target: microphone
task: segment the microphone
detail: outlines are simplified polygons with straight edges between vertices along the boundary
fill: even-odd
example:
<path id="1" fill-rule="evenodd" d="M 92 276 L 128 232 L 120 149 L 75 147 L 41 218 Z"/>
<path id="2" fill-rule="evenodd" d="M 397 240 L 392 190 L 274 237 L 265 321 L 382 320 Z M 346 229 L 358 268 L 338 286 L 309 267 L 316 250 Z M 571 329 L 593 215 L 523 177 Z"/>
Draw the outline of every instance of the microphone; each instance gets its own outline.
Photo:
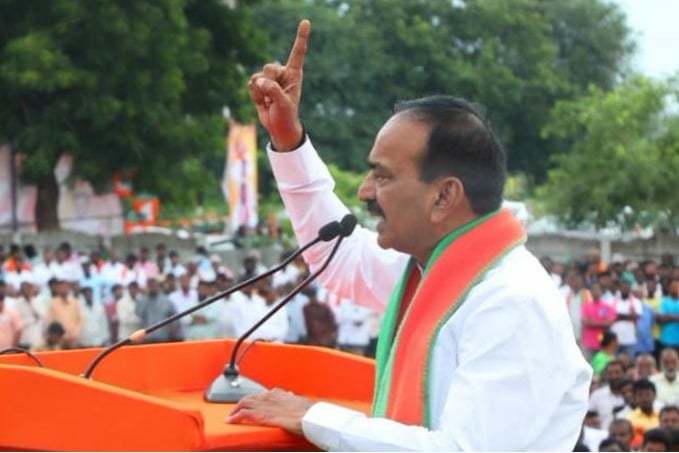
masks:
<path id="1" fill-rule="evenodd" d="M 301 282 L 285 297 L 274 306 L 268 313 L 237 339 L 232 352 L 229 363 L 225 368 L 223 373 L 215 379 L 205 392 L 204 398 L 207 402 L 222 403 L 235 403 L 246 395 L 266 391 L 265 387 L 253 380 L 240 375 L 236 361 L 239 348 L 245 340 L 249 336 L 289 302 L 321 273 L 325 270 L 336 253 L 340 245 L 345 238 L 352 234 L 357 222 L 356 217 L 348 213 L 341 221 L 341 234 L 335 243 L 330 253 L 320 268 Z"/>
<path id="2" fill-rule="evenodd" d="M 347 237 L 351 235 L 357 225 L 357 218 L 351 214 L 347 214 L 341 219 L 340 224 L 342 229 L 341 233 L 342 237 Z"/>
<path id="3" fill-rule="evenodd" d="M 343 234 L 345 230 L 345 226 L 337 221 L 332 221 L 320 228 L 317 235 L 313 240 L 297 250 L 278 265 L 259 275 L 239 283 L 225 290 L 210 297 L 190 308 L 169 317 L 143 329 L 138 330 L 132 333 L 129 337 L 122 339 L 102 350 L 93 360 L 82 375 L 84 378 L 90 378 L 97 365 L 108 355 L 117 349 L 125 345 L 143 340 L 149 334 L 171 323 L 235 292 L 258 281 L 268 277 L 274 273 L 280 270 L 309 248 L 321 241 L 328 242 Z"/>

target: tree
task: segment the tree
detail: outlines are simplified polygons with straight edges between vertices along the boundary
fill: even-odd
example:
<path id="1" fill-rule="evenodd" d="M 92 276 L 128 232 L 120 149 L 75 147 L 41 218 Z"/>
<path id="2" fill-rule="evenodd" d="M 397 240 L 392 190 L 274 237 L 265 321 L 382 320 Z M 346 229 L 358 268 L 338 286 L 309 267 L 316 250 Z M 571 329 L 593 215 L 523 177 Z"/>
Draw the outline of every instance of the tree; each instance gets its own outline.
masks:
<path id="1" fill-rule="evenodd" d="M 75 173 L 101 187 L 109 183 L 112 170 L 133 167 L 137 169 L 136 186 L 179 202 L 192 203 L 206 177 L 198 170 L 223 148 L 224 122 L 221 116 L 222 107 L 228 104 L 236 115 L 251 118 L 253 113 L 245 93 L 246 74 L 241 67 L 263 60 L 260 50 L 265 39 L 253 26 L 241 8 L 230 9 L 220 0 L 160 0 L 156 1 L 98 0 L 79 2 L 68 0 L 39 1 L 1 0 L 0 7 L 3 27 L 0 31 L 0 114 L 0 137 L 26 156 L 22 177 L 37 184 L 39 193 L 36 215 L 38 230 L 58 228 L 57 209 L 58 192 L 52 169 L 63 151 L 74 154 Z"/>
<path id="2" fill-rule="evenodd" d="M 264 0 L 250 6 L 254 21 L 271 34 L 272 54 L 281 61 L 285 61 L 297 21 L 303 17 L 311 18 L 313 27 L 306 69 L 302 110 L 306 125 L 319 149 L 333 162 L 343 168 L 362 170 L 375 133 L 388 116 L 394 101 L 435 93 L 457 94 L 481 103 L 508 148 L 510 170 L 525 172 L 533 182 L 544 180 L 551 153 L 563 151 L 539 134 L 556 99 L 575 97 L 584 92 L 589 82 L 606 89 L 624 72 L 626 58 L 632 49 L 624 17 L 617 7 L 600 0 L 471 0 L 460 2 L 445 0 L 417 0 L 406 2 L 386 0 L 364 0 L 356 3 L 337 0 Z"/>
<path id="3" fill-rule="evenodd" d="M 544 135 L 573 144 L 569 153 L 555 157 L 555 167 L 550 171 L 546 184 L 539 189 L 540 197 L 547 209 L 569 224 L 575 224 L 586 221 L 600 227 L 619 220 L 624 215 L 632 214 L 635 221 L 651 223 L 662 221 L 675 228 L 679 225 L 679 199 L 676 192 L 676 176 L 679 172 L 679 117 L 676 113 L 676 106 L 679 99 L 679 84 L 675 81 L 657 83 L 636 76 L 609 92 L 592 87 L 587 95 L 577 99 L 558 102 L 544 130 Z"/>

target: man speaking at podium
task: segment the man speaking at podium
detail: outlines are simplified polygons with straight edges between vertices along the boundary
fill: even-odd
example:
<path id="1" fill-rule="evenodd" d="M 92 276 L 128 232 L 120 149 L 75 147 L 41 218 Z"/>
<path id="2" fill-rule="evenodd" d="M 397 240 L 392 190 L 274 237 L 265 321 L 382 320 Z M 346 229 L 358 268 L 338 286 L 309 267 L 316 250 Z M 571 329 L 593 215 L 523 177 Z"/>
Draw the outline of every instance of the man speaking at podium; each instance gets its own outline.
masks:
<path id="1" fill-rule="evenodd" d="M 469 102 L 448 96 L 434 96 L 396 104 L 395 112 L 378 133 L 368 157 L 369 170 L 358 192 L 371 213 L 380 218 L 376 233 L 360 228 L 344 242 L 323 277 L 325 287 L 341 296 L 376 309 L 387 303 L 378 346 L 375 392 L 371 416 L 324 402 L 315 402 L 278 389 L 242 398 L 228 417 L 229 422 L 278 426 L 304 437 L 321 448 L 331 450 L 377 450 L 570 451 L 576 443 L 586 411 L 591 371 L 577 348 L 566 308 L 548 274 L 524 246 L 525 235 L 519 223 L 501 206 L 506 173 L 505 152 L 486 120 Z M 302 89 L 302 72 L 311 26 L 305 19 L 300 25 L 287 65 L 268 64 L 250 78 L 249 88 L 261 122 L 270 134 L 269 158 L 300 244 L 312 239 L 322 225 L 349 212 L 333 192 L 334 182 L 303 128 L 298 112 Z M 304 255 L 312 270 L 318 268 L 331 247 L 311 249 Z"/>

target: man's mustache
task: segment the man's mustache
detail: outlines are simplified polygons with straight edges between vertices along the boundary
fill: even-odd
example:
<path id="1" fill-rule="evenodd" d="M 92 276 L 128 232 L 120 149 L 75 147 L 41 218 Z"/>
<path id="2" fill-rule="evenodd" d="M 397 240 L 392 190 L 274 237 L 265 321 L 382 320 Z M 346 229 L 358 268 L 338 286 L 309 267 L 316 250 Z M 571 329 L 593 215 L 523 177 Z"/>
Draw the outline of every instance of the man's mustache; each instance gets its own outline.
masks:
<path id="1" fill-rule="evenodd" d="M 369 200 L 367 201 L 366 202 L 366 206 L 368 211 L 371 215 L 384 217 L 384 214 L 378 203 L 374 200 Z"/>

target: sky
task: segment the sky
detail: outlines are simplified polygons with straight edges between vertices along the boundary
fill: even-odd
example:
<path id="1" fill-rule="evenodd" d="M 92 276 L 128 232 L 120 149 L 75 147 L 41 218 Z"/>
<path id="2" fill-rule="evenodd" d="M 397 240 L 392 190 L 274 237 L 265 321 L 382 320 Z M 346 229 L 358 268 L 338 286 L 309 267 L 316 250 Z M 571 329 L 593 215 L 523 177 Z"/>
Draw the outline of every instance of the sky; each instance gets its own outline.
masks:
<path id="1" fill-rule="evenodd" d="M 637 43 L 637 54 L 633 62 L 633 67 L 644 75 L 655 78 L 661 78 L 679 73 L 679 27 L 676 20 L 679 16 L 679 0 L 613 0 L 626 12 L 628 24 L 633 31 L 633 35 Z"/>

